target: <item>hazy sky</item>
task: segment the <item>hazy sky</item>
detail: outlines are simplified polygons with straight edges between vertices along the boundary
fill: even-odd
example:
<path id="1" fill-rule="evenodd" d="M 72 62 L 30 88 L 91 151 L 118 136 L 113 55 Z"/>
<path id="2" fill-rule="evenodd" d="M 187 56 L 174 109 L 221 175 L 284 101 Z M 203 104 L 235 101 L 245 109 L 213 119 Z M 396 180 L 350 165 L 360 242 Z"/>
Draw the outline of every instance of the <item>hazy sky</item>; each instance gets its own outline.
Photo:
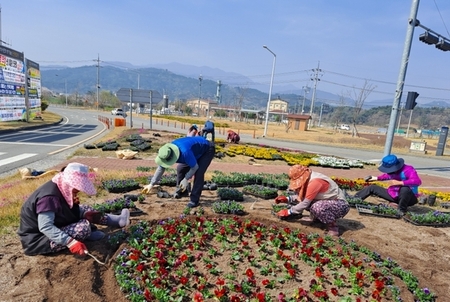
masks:
<path id="1" fill-rule="evenodd" d="M 409 18 L 413 0 L 214 0 L 44 0 L 1 0 L 1 38 L 13 49 L 24 52 L 26 57 L 43 65 L 66 65 L 70 66 L 93 65 L 99 55 L 101 61 L 124 61 L 135 65 L 179 63 L 201 67 L 206 66 L 244 75 L 255 81 L 269 84 L 274 56 L 262 46 L 265 45 L 276 54 L 274 85 L 292 84 L 298 87 L 312 86 L 312 70 L 320 64 L 318 89 L 341 95 L 347 93 L 354 87 L 362 87 L 365 78 L 376 87 L 369 99 L 393 99 L 400 68 Z M 404 91 L 417 91 L 420 95 L 419 104 L 441 99 L 450 102 L 450 51 L 444 52 L 422 42 L 418 38 L 425 30 L 416 26 L 408 67 Z M 450 0 L 422 0 L 419 5 L 418 18 L 421 24 L 450 39 Z M 238 78 L 230 77 L 221 79 L 224 84 L 240 85 Z"/>

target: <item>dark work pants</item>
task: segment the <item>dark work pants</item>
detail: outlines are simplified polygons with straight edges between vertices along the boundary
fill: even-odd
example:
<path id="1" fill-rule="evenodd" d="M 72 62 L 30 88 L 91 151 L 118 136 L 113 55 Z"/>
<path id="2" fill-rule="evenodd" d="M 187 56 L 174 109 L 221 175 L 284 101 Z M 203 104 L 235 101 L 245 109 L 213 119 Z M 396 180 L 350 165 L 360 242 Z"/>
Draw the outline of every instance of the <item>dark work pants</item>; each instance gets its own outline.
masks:
<path id="1" fill-rule="evenodd" d="M 394 198 L 389 195 L 387 189 L 377 185 L 371 185 L 364 188 L 355 194 L 354 197 L 360 198 L 363 200 L 372 195 L 379 197 L 386 200 L 390 202 L 397 203 L 400 211 L 405 212 L 407 211 L 407 207 L 415 205 L 418 201 L 416 196 L 408 186 L 401 186 L 398 197 Z"/>
<path id="2" fill-rule="evenodd" d="M 211 133 L 212 137 L 212 142 L 214 142 L 215 138 L 215 132 L 214 128 L 212 129 L 204 129 L 202 130 L 202 134 L 205 139 L 207 138 L 207 134 L 210 133 Z"/>
<path id="3" fill-rule="evenodd" d="M 207 152 L 200 157 L 197 161 L 199 167 L 194 176 L 194 180 L 192 188 L 190 195 L 190 201 L 195 202 L 193 203 L 198 203 L 203 189 L 204 183 L 204 175 L 211 162 L 214 157 L 215 153 L 215 146 L 213 142 L 210 142 L 210 146 Z M 183 164 L 178 164 L 177 169 L 177 185 L 184 179 L 186 174 L 190 169 L 189 165 Z"/>

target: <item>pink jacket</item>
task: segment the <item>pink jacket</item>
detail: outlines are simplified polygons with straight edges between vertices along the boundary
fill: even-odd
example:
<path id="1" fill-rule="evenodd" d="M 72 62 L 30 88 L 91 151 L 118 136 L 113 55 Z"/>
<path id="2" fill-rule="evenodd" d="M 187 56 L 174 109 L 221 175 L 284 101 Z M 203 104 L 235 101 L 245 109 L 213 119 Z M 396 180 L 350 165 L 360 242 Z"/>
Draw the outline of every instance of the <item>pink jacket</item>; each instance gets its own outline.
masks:
<path id="1" fill-rule="evenodd" d="M 405 186 L 409 186 L 416 196 L 419 196 L 418 188 L 422 183 L 422 182 L 414 167 L 409 165 L 405 164 L 402 169 L 394 173 L 390 174 L 385 173 L 378 176 L 377 179 L 381 181 L 390 180 L 398 180 L 403 182 Z M 398 197 L 398 193 L 401 186 L 389 186 L 388 189 L 388 194 L 394 198 Z"/>

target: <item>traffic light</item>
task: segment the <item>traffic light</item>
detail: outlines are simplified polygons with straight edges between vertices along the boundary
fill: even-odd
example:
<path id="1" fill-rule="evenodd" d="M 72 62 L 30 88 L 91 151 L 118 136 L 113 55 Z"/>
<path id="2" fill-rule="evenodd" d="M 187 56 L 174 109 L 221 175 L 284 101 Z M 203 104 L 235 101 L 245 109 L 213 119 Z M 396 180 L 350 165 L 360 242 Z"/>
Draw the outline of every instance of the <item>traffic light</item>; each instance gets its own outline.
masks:
<path id="1" fill-rule="evenodd" d="M 439 42 L 439 38 L 438 37 L 431 34 L 427 31 L 419 36 L 419 40 L 425 43 L 430 45 L 435 44 Z"/>
<path id="2" fill-rule="evenodd" d="M 410 110 L 415 109 L 413 108 L 417 105 L 416 98 L 420 95 L 416 92 L 408 92 L 407 98 L 404 110 Z"/>
<path id="3" fill-rule="evenodd" d="M 438 43 L 437 42 L 435 46 L 438 50 L 439 49 L 443 51 L 449 51 L 450 49 L 450 43 L 446 42 L 445 40 L 441 39 Z"/>

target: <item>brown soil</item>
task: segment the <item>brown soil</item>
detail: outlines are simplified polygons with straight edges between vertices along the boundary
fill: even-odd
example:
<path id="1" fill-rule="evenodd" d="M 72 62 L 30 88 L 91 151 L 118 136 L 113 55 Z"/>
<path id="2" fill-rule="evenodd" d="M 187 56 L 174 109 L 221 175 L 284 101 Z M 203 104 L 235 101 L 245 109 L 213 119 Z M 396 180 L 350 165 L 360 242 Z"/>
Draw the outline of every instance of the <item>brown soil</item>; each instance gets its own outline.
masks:
<path id="1" fill-rule="evenodd" d="M 37 256 L 31 257 L 23 255 L 17 236 L 10 236 L 2 239 L 0 259 L 0 287 L 3 289 L 0 294 L 0 301 L 126 301 L 115 280 L 112 267 L 99 265 L 90 257 L 80 258 L 66 252 L 50 256 Z M 421 287 L 428 287 L 439 296 L 438 301 L 445 301 L 448 296 L 448 281 L 450 277 L 450 271 L 448 251 L 450 250 L 449 229 L 414 226 L 402 220 L 359 215 L 355 209 L 351 209 L 348 215 L 338 222 L 342 238 L 348 241 L 352 240 L 380 253 L 384 257 L 389 257 L 395 260 L 405 269 L 409 270 L 419 278 Z M 133 217 L 132 224 L 141 219 L 153 221 L 181 215 L 188 201 L 187 197 L 179 200 L 161 199 L 152 194 L 138 207 L 144 211 L 144 215 Z M 271 215 L 271 201 L 248 197 L 243 204 L 249 213 L 247 217 L 264 223 L 272 223 L 293 228 L 298 228 L 307 233 L 311 232 L 324 234 L 324 226 L 320 224 L 306 225 L 294 221 L 290 222 L 281 221 Z M 260 166 L 228 164 L 215 162 L 211 168 L 218 167 L 224 172 L 242 170 L 253 173 L 286 171 L 287 166 L 264 165 Z M 88 242 L 87 246 L 91 253 L 102 261 L 117 252 L 108 248 L 106 239 L 99 242 Z M 203 191 L 202 202 L 207 215 L 213 215 L 210 209 L 211 203 L 217 200 L 217 191 Z M 97 203 L 122 196 L 120 194 L 110 194 L 99 199 L 91 199 L 88 203 Z M 428 207 L 416 206 L 410 209 L 417 212 L 425 211 Z M 411 301 L 411 295 L 404 295 L 404 301 Z M 105 227 L 106 233 L 115 231 Z M 333 176 L 333 170 L 329 170 L 327 174 Z M 163 188 L 172 193 L 173 188 Z M 138 194 L 139 190 L 130 193 Z"/>
<path id="2" fill-rule="evenodd" d="M 100 260 L 111 259 L 108 266 L 102 266 L 89 257 L 82 258 L 74 256 L 68 252 L 64 252 L 50 256 L 24 256 L 18 238 L 14 234 L 1 238 L 0 247 L 0 301 L 91 301 L 95 302 L 112 301 L 128 301 L 117 285 L 112 267 L 117 250 L 109 247 L 106 239 L 99 242 L 88 242 L 87 246 L 90 252 Z M 347 241 L 352 240 L 398 262 L 405 269 L 410 271 L 419 278 L 421 287 L 427 287 L 438 295 L 437 301 L 447 301 L 450 297 L 448 293 L 450 276 L 449 254 L 450 246 L 450 229 L 415 226 L 402 220 L 359 215 L 355 209 L 351 209 L 347 216 L 338 221 L 341 237 Z M 305 225 L 297 221 L 280 221 L 271 214 L 271 201 L 248 197 L 243 204 L 249 213 L 246 217 L 263 223 L 298 228 L 307 233 L 315 233 L 324 234 L 325 228 L 320 224 Z M 150 195 L 138 207 L 144 211 L 144 215 L 132 217 L 132 224 L 141 219 L 152 221 L 181 215 L 189 199 L 185 198 L 178 200 L 160 199 L 155 195 Z M 235 171 L 279 173 L 287 171 L 288 167 L 284 164 L 276 165 L 274 161 L 270 164 L 252 165 L 221 162 L 215 158 L 209 170 Z M 125 161 L 95 157 L 79 157 L 71 159 L 102 169 L 121 170 L 125 166 L 129 169 L 139 166 L 152 165 L 153 161 L 147 160 L 139 160 Z M 374 169 L 354 170 L 318 169 L 317 170 L 330 176 L 347 177 L 351 178 L 364 176 Z M 213 215 L 209 206 L 218 199 L 216 191 L 203 191 L 201 203 L 208 216 Z M 111 194 L 98 198 L 91 198 L 88 203 L 98 203 L 122 196 L 121 194 Z M 430 208 L 422 206 L 416 206 L 409 209 L 415 212 L 422 212 Z M 411 295 L 403 288 L 403 301 L 412 301 Z M 110 234 L 116 230 L 99 226 Z M 440 179 L 441 183 L 448 185 L 448 181 Z M 381 202 L 373 198 L 368 201 Z M 129 193 L 138 194 L 139 190 Z M 164 188 L 171 192 L 172 188 Z"/>

